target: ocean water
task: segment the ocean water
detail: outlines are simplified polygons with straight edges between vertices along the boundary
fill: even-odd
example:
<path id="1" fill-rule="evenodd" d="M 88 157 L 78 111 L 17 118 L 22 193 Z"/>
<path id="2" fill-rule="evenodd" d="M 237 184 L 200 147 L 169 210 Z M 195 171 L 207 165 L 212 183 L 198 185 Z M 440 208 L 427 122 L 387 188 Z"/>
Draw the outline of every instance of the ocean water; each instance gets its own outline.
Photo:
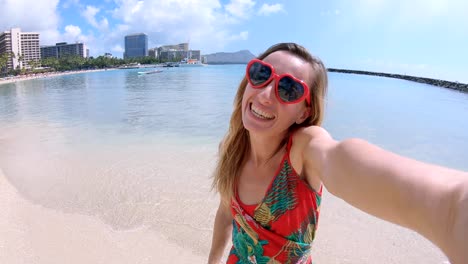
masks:
<path id="1" fill-rule="evenodd" d="M 114 70 L 61 76 L 19 82 L 0 86 L 0 168 L 22 196 L 39 205 L 61 211 L 91 215 L 97 217 L 116 230 L 124 230 L 148 226 L 169 237 L 179 233 L 186 238 L 184 243 L 191 245 L 210 240 L 214 204 L 206 206 L 205 199 L 210 192 L 210 176 L 216 157 L 217 145 L 227 129 L 235 93 L 245 70 L 245 65 L 220 65 L 200 68 L 169 68 L 160 73 L 140 76 L 137 70 Z M 326 115 L 324 127 L 338 140 L 354 137 L 362 138 L 389 150 L 417 159 L 468 171 L 468 94 L 427 85 L 400 80 L 366 76 L 330 73 Z M 206 245 L 201 245 L 194 250 L 206 255 Z M 193 215 L 204 215 L 198 218 Z"/>
<path id="2" fill-rule="evenodd" d="M 71 148 L 87 145 L 106 145 L 151 144 L 166 143 L 204 145 L 217 144 L 227 129 L 234 96 L 245 66 L 241 65 L 225 65 L 200 68 L 170 68 L 161 73 L 141 76 L 136 73 L 140 70 L 118 70 L 70 75 L 21 82 L 0 86 L 0 130 L 27 128 L 36 129 L 35 134 L 43 141 L 60 141 Z M 324 127 L 337 139 L 359 137 L 404 155 L 461 169 L 468 170 L 468 117 L 468 94 L 431 86 L 401 80 L 366 76 L 329 73 L 330 81 Z M 63 137 L 55 137 L 56 132 Z"/>

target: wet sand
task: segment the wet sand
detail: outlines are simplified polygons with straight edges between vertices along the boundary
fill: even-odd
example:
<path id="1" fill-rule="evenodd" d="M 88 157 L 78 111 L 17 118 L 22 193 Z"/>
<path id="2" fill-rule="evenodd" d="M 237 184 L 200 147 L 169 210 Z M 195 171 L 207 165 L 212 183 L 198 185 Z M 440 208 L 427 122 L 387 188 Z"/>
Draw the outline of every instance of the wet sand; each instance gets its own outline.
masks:
<path id="1" fill-rule="evenodd" d="M 0 133 L 0 227 L 0 263 L 206 263 L 211 241 L 212 227 L 218 199 L 210 190 L 210 176 L 216 155 L 216 146 L 199 147 L 154 143 L 143 145 L 103 145 L 98 148 L 92 144 L 84 144 L 71 150 L 59 140 L 51 141 L 41 140 L 37 130 L 7 129 Z M 442 253 L 428 241 L 413 232 L 382 221 L 363 213 L 325 192 L 321 212 L 319 227 L 313 250 L 314 263 L 420 263 L 435 264 L 448 263 Z"/>
<path id="2" fill-rule="evenodd" d="M 108 225 L 93 217 L 86 215 L 62 212 L 31 203 L 19 195 L 15 188 L 9 184 L 4 176 L 0 174 L 0 205 L 2 209 L 0 216 L 0 263 L 100 263 L 204 263 L 204 257 L 196 255 L 189 250 L 167 240 L 167 238 L 147 227 L 143 227 L 127 231 L 115 231 Z"/>

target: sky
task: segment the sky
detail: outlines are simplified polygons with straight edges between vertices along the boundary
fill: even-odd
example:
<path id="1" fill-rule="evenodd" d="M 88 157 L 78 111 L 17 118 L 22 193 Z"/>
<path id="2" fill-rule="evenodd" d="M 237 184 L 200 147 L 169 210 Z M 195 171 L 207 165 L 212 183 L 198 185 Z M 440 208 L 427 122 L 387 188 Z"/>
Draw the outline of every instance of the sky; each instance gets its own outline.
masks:
<path id="1" fill-rule="evenodd" d="M 95 57 L 108 52 L 117 57 L 122 57 L 124 49 L 124 35 L 136 33 L 147 33 L 150 48 L 162 45 L 189 42 L 191 49 L 199 49 L 203 55 L 218 52 L 231 52 L 248 49 L 256 56 L 277 42 L 295 42 L 304 46 L 313 54 L 321 59 L 327 67 L 386 72 L 428 77 L 468 83 L 468 1 L 462 0 L 304 0 L 298 1 L 288 0 L 255 1 L 251 0 L 74 0 L 0 0 L 0 32 L 19 26 L 23 32 L 40 32 L 40 45 L 53 45 L 58 42 L 84 42 L 90 50 L 90 55 Z"/>

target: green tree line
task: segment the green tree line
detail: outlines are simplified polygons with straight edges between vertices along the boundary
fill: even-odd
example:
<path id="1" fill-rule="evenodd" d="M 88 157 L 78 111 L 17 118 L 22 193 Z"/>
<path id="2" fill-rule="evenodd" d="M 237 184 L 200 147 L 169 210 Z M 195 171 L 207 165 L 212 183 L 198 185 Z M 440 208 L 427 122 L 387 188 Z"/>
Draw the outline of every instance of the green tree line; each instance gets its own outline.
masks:
<path id="1" fill-rule="evenodd" d="M 16 75 L 28 72 L 63 71 L 93 69 L 113 68 L 125 65 L 138 64 L 136 63 L 145 64 L 151 64 L 164 63 L 169 61 L 162 61 L 152 57 L 129 58 L 125 59 L 104 56 L 84 58 L 79 56 L 67 56 L 59 58 L 50 57 L 42 59 L 39 61 L 29 61 L 28 63 L 31 69 L 19 69 L 7 70 L 7 65 L 10 58 L 14 58 L 14 54 L 2 53 L 4 54 L 0 54 L 0 74 L 4 76 L 7 75 Z M 24 59 L 20 56 L 17 60 L 21 61 Z M 173 60 L 177 61 L 178 57 Z M 42 66 L 39 70 L 38 68 Z"/>

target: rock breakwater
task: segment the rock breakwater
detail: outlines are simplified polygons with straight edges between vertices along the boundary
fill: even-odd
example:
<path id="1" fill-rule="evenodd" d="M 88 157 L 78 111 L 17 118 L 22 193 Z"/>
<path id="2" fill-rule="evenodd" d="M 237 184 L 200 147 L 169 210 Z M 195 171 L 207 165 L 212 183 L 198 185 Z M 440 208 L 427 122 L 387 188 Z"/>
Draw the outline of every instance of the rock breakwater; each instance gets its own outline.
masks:
<path id="1" fill-rule="evenodd" d="M 419 77 L 406 75 L 396 74 L 385 73 L 354 70 L 339 69 L 333 68 L 328 68 L 328 72 L 333 72 L 353 74 L 357 74 L 377 76 L 384 77 L 401 79 L 421 83 L 447 88 L 463 92 L 468 93 L 468 84 L 443 80 L 429 78 L 423 77 Z"/>

